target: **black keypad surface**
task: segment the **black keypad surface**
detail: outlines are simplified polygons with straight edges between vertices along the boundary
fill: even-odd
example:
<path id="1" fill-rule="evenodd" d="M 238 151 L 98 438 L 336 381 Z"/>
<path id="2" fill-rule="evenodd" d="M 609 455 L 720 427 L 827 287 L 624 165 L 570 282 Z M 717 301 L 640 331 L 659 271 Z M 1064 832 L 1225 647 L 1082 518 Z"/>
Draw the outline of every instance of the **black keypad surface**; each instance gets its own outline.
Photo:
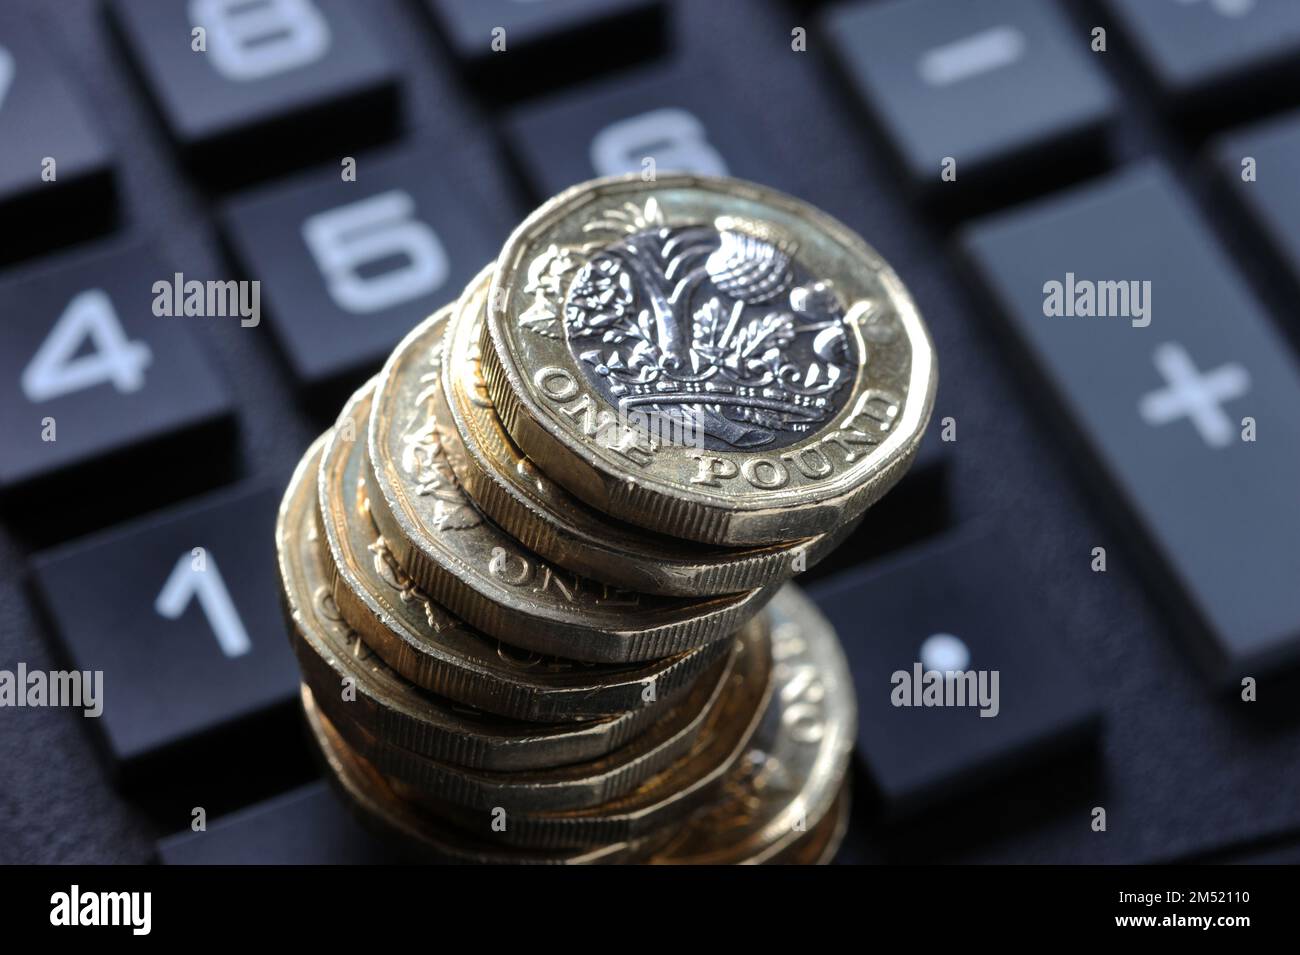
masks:
<path id="1" fill-rule="evenodd" d="M 324 782 L 317 782 L 212 822 L 205 830 L 181 832 L 161 840 L 156 853 L 160 862 L 170 865 L 269 865 L 391 864 L 399 860 L 362 827 Z"/>
<path id="2" fill-rule="evenodd" d="M 1296 288 L 1300 290 L 1300 190 L 1295 187 L 1296 172 L 1300 167 L 1300 112 L 1291 112 L 1282 117 L 1225 135 L 1213 148 L 1213 155 L 1226 184 Z"/>
<path id="3" fill-rule="evenodd" d="M 15 259 L 96 230 L 108 218 L 113 197 L 113 150 L 76 87 L 65 75 L 56 56 L 27 17 L 15 10 L 0 11 L 0 219 L 5 225 L 0 238 L 0 259 Z"/>
<path id="4" fill-rule="evenodd" d="M 512 0 L 422 0 L 462 71 L 482 90 L 500 98 L 517 99 L 535 95 L 541 89 L 622 66 L 661 51 L 665 42 L 669 4 L 661 0 L 548 0 L 543 4 Z"/>
<path id="5" fill-rule="evenodd" d="M 1134 47 L 1148 75 L 1153 79 L 1160 94 L 1172 104 L 1192 107 L 1210 100 L 1222 100 L 1225 93 L 1256 93 L 1269 84 L 1294 82 L 1298 75 L 1296 58 L 1300 57 L 1300 5 L 1282 0 L 1106 0 L 1103 5 L 1111 12 Z"/>

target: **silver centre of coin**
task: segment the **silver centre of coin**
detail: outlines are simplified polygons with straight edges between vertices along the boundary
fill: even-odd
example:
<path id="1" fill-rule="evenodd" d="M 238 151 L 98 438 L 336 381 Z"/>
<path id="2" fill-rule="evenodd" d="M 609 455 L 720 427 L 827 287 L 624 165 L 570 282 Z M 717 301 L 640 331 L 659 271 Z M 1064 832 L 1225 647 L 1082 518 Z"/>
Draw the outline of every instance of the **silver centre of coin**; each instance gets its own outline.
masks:
<path id="1" fill-rule="evenodd" d="M 835 416 L 853 389 L 844 387 L 852 381 L 862 357 L 845 324 L 846 308 L 832 284 L 809 274 L 796 260 L 794 248 L 760 223 L 734 219 L 702 225 L 648 227 L 628 234 L 617 219 L 591 225 L 589 232 L 622 231 L 626 234 L 596 248 L 572 276 L 563 304 L 563 327 L 569 348 L 595 389 L 628 421 L 648 428 L 658 437 L 715 450 L 785 447 Z"/>

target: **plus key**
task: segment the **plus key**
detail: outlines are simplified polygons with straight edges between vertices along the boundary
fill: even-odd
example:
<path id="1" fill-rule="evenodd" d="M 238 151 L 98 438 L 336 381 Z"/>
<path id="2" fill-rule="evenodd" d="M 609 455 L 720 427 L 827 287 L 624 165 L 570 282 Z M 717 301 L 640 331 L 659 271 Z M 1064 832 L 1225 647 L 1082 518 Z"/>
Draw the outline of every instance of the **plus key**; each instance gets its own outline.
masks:
<path id="1" fill-rule="evenodd" d="M 964 234 L 964 250 L 998 317 L 1011 329 L 1061 412 L 1061 422 L 1083 438 L 1077 444 L 1108 480 L 1114 499 L 1175 596 L 1177 631 L 1189 633 L 1217 678 L 1234 681 L 1300 656 L 1300 402 L 1300 368 L 1273 323 L 1162 167 L 1146 165 L 975 224 Z M 1149 283 L 1147 327 L 1136 327 L 1120 312 L 1128 297 L 1110 294 L 1106 309 L 1076 309 L 1069 318 L 1044 306 L 1045 289 L 1069 273 L 1089 279 L 1089 288 L 1117 290 L 1132 282 Z"/>
<path id="2" fill-rule="evenodd" d="M 1160 425 L 1186 417 L 1207 445 L 1220 448 L 1230 446 L 1238 431 L 1223 405 L 1246 394 L 1250 386 L 1250 374 L 1238 363 L 1228 363 L 1204 374 L 1198 371 L 1184 348 L 1176 343 L 1164 343 L 1156 348 L 1153 359 L 1157 369 L 1167 382 L 1165 387 L 1142 396 L 1139 409 L 1143 421 L 1150 425 Z"/>

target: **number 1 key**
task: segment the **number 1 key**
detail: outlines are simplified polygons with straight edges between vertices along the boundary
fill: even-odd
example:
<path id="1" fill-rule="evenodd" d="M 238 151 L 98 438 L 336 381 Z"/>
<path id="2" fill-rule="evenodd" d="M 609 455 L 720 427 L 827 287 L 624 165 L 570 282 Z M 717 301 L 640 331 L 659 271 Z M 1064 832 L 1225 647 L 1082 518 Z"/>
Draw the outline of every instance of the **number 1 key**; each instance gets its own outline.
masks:
<path id="1" fill-rule="evenodd" d="M 103 672 L 102 715 L 94 719 L 116 768 L 130 771 L 136 763 L 267 713 L 272 707 L 292 705 L 298 683 L 297 670 L 283 630 L 272 541 L 278 495 L 275 490 L 261 486 L 224 492 L 37 556 L 33 562 L 33 580 L 70 668 Z"/>

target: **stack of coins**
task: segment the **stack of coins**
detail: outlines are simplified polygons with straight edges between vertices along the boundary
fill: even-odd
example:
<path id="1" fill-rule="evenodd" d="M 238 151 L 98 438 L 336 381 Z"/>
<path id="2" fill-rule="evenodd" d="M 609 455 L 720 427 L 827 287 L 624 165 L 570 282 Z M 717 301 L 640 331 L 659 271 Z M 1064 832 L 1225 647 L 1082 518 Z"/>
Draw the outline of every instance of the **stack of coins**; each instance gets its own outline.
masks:
<path id="1" fill-rule="evenodd" d="M 276 544 L 292 639 L 303 673 L 302 708 L 331 778 L 363 820 L 418 858 L 463 863 L 813 863 L 829 860 L 841 840 L 849 805 L 847 766 L 856 721 L 853 691 L 835 632 L 788 580 L 832 550 L 908 467 L 930 413 L 937 374 L 928 334 L 900 281 L 872 250 L 838 222 L 787 196 L 727 178 L 602 179 L 564 192 L 531 214 L 459 298 L 414 329 L 303 457 L 280 508 Z"/>

